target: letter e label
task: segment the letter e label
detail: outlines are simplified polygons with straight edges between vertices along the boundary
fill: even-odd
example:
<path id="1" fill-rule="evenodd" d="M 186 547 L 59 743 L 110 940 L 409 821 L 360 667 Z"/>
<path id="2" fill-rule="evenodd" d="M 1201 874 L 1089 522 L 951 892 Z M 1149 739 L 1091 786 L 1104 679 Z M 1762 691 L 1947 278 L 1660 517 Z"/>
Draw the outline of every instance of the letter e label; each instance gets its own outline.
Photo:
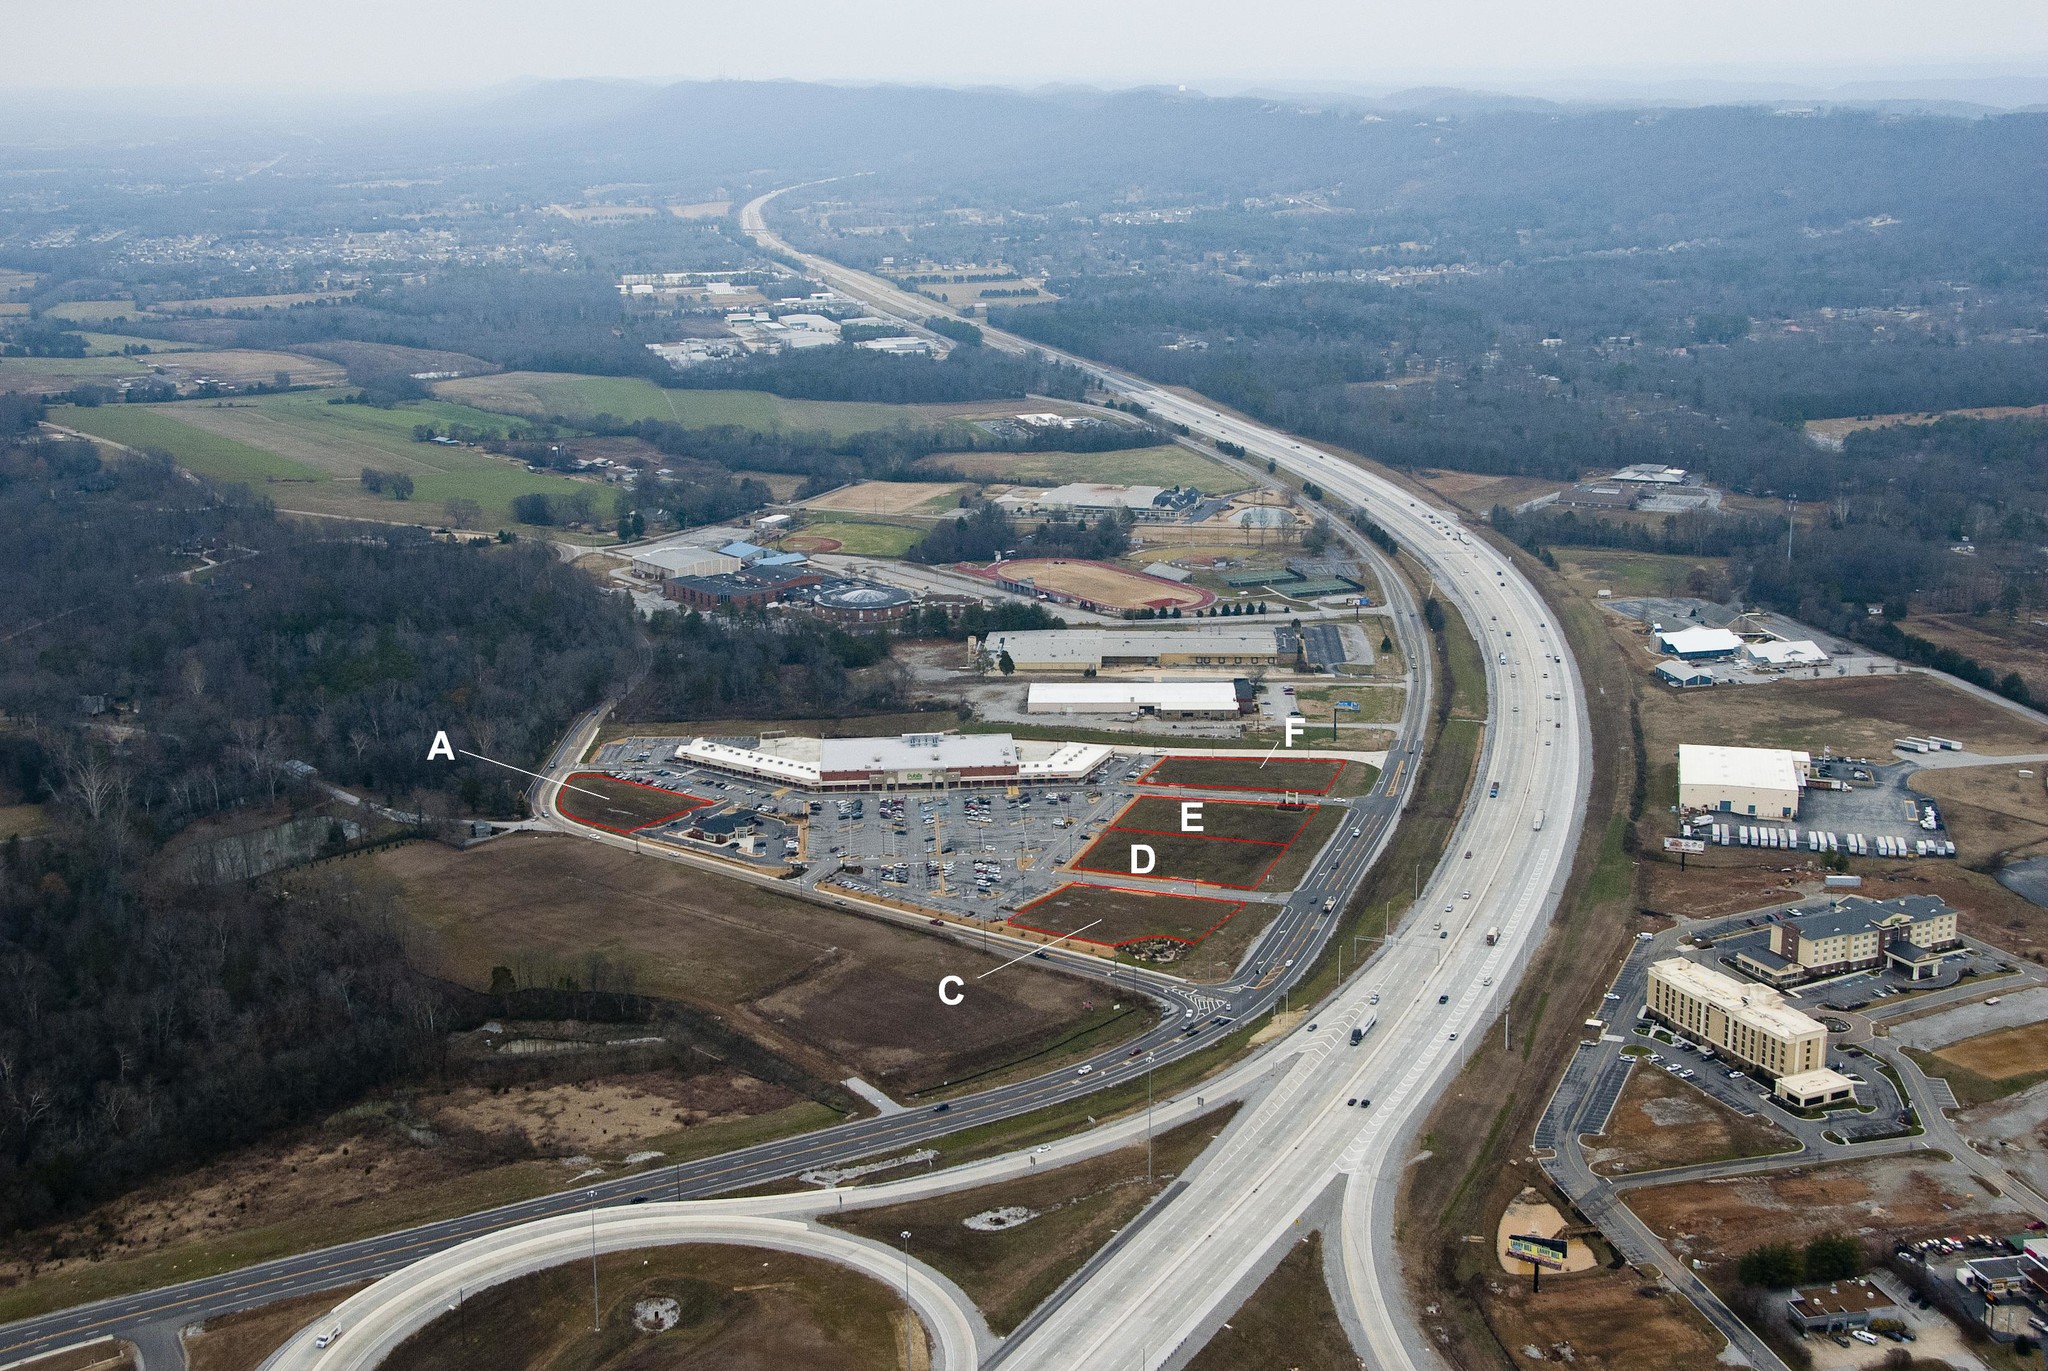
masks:
<path id="1" fill-rule="evenodd" d="M 1204 831 L 1202 819 L 1203 801 L 1183 801 L 1181 805 L 1181 828 L 1184 833 L 1199 833 Z"/>

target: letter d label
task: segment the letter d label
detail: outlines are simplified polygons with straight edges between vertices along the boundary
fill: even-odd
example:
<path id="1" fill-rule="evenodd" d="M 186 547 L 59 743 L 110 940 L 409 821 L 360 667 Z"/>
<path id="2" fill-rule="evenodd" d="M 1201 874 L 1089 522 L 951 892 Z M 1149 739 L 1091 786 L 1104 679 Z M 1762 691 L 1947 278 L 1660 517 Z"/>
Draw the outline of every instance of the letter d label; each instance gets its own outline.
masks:
<path id="1" fill-rule="evenodd" d="M 1132 844 L 1130 848 L 1130 864 L 1131 874 L 1136 875 L 1152 873 L 1156 865 L 1156 852 L 1151 846 L 1143 844 Z"/>

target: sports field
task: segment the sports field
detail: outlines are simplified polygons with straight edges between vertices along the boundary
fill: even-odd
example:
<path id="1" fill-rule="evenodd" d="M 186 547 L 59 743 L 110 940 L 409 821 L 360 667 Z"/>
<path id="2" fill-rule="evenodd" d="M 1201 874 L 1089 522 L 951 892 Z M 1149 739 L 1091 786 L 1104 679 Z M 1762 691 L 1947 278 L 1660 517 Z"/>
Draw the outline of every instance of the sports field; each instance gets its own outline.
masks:
<path id="1" fill-rule="evenodd" d="M 1142 776 L 1138 784 L 1271 793 L 1329 794 L 1336 786 L 1348 763 L 1342 759 L 1171 756 L 1163 758 Z"/>
<path id="2" fill-rule="evenodd" d="M 557 806 L 567 816 L 582 824 L 616 833 L 629 833 L 664 823 L 712 802 L 706 799 L 595 773 L 577 773 L 568 778 L 558 795 Z"/>
<path id="3" fill-rule="evenodd" d="M 801 546 L 793 550 L 824 551 L 841 551 L 854 555 L 898 558 L 923 536 L 918 530 L 892 524 L 850 522 L 809 524 L 792 542 L 802 539 L 836 542 L 839 547 Z"/>
<path id="4" fill-rule="evenodd" d="M 1180 584 L 1123 569 L 1104 562 L 1058 559 L 1021 559 L 1001 563 L 1002 580 L 1009 583 L 1027 582 L 1058 600 L 1117 610 L 1148 609 L 1202 609 L 1215 601 L 1214 593 L 1196 586 Z M 995 579 L 987 567 L 965 563 L 958 569 L 985 579 Z"/>
<path id="5" fill-rule="evenodd" d="M 2048 1071 L 2048 1022 L 2037 1022 L 1980 1035 L 1940 1048 L 1936 1055 L 1980 1076 L 1999 1081 Z"/>
<path id="6" fill-rule="evenodd" d="M 1246 483 L 1227 468 L 1183 447 L 1165 445 L 1104 452 L 977 452 L 943 453 L 920 459 L 915 470 L 953 472 L 983 481 L 1056 485 L 1074 482 L 1171 486 L 1193 486 L 1209 494 L 1229 494 L 1246 488 Z"/>
<path id="7" fill-rule="evenodd" d="M 1235 889 L 1290 888 L 1289 876 L 1296 876 L 1342 818 L 1342 809 L 1253 801 L 1220 800 L 1191 802 L 1146 795 L 1133 801 L 1074 862 L 1072 869 L 1144 880 L 1189 881 Z M 1183 824 L 1184 805 L 1199 805 Z"/>
<path id="8" fill-rule="evenodd" d="M 488 526 L 515 527 L 510 507 L 513 498 L 526 493 L 592 494 L 601 514 L 610 506 L 609 492 L 596 485 L 530 471 L 523 463 L 474 448 L 414 442 L 410 432 L 418 423 L 459 424 L 503 433 L 505 417 L 442 402 L 414 402 L 387 410 L 365 405 L 329 405 L 327 392 L 307 392 L 239 399 L 231 402 L 183 401 L 161 406 L 122 405 L 57 411 L 55 421 L 132 447 L 158 447 L 170 451 L 180 464 L 209 478 L 257 486 L 282 509 L 361 518 L 439 523 L 446 500 L 465 497 L 482 505 Z M 416 485 L 411 501 L 393 501 L 362 489 L 359 475 L 365 467 L 409 473 Z"/>

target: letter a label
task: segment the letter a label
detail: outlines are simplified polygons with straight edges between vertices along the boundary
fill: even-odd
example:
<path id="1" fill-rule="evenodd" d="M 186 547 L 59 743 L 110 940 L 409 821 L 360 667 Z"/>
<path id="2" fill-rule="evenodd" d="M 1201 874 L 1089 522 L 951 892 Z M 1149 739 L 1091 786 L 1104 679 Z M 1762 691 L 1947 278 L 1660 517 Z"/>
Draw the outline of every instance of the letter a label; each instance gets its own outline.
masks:
<path id="1" fill-rule="evenodd" d="M 437 731 L 427 755 L 428 760 L 446 759 L 451 761 L 455 759 L 455 753 L 446 731 Z"/>
<path id="2" fill-rule="evenodd" d="M 1132 844 L 1130 850 L 1131 875 L 1151 874 L 1156 865 L 1156 852 L 1151 846 L 1143 844 Z"/>

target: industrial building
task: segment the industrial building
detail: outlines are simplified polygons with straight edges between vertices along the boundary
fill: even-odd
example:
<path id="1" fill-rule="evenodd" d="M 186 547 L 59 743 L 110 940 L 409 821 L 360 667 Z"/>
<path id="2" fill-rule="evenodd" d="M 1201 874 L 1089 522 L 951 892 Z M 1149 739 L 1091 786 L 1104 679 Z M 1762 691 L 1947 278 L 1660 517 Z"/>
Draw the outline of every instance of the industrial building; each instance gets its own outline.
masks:
<path id="1" fill-rule="evenodd" d="M 1674 631 L 1657 631 L 1656 638 L 1661 651 L 1684 660 L 1703 660 L 1733 656 L 1743 648 L 1743 640 L 1729 630 L 1696 625 Z"/>
<path id="2" fill-rule="evenodd" d="M 1082 628 L 991 633 L 980 647 L 992 659 L 1008 651 L 1016 670 L 1026 672 L 1077 672 L 1125 669 L 1257 668 L 1292 665 L 1296 654 L 1271 627 L 1214 629 L 1204 627 L 1181 630 L 1132 630 Z"/>
<path id="3" fill-rule="evenodd" d="M 742 564 L 739 559 L 707 547 L 691 545 L 672 545 L 646 549 L 635 554 L 631 566 L 634 575 L 645 579 L 663 581 L 676 577 L 714 576 L 739 570 Z"/>
<path id="4" fill-rule="evenodd" d="M 1006 734 L 913 733 L 894 737 L 827 739 L 763 734 L 751 747 L 698 736 L 678 746 L 672 755 L 675 762 L 816 791 L 923 789 L 1081 781 L 1110 758 L 1110 749 L 1103 745 L 1017 740 Z"/>
<path id="5" fill-rule="evenodd" d="M 1236 717 L 1244 711 L 1249 699 L 1232 680 L 1185 682 L 1135 681 L 1088 681 L 1069 683 L 1034 683 L 1029 687 L 1027 711 L 1033 714 L 1146 714 L 1164 718 L 1195 719 Z"/>
<path id="6" fill-rule="evenodd" d="M 1827 653 L 1813 640 L 1773 640 L 1744 644 L 1743 657 L 1748 664 L 1762 669 L 1786 669 L 1796 667 L 1825 665 L 1830 659 Z"/>
<path id="7" fill-rule="evenodd" d="M 1622 483 L 1660 486 L 1685 484 L 1688 474 L 1685 469 L 1655 464 L 1634 464 L 1615 472 L 1608 480 Z"/>
<path id="8" fill-rule="evenodd" d="M 1756 1070 L 1777 1082 L 1777 1094 L 1805 1108 L 1853 1097 L 1853 1082 L 1826 1068 L 1826 1030 L 1822 1024 L 1786 1004 L 1782 995 L 1768 987 L 1744 982 L 1677 956 L 1655 962 L 1649 967 L 1647 1016 L 1697 1042 L 1705 1043 L 1741 1066 Z"/>
<path id="9" fill-rule="evenodd" d="M 1182 518 L 1203 502 L 1202 492 L 1193 487 L 1167 487 L 1089 483 L 1071 483 L 1048 489 L 1015 488 L 997 501 L 1001 505 L 1016 512 L 1031 513 L 1054 510 L 1085 515 L 1128 512 L 1137 519 L 1158 521 Z"/>
<path id="10" fill-rule="evenodd" d="M 1679 806 L 1687 815 L 1703 811 L 1769 818 L 1792 818 L 1798 815 L 1801 789 L 1808 783 L 1811 769 L 1810 754 L 1777 749 L 1736 748 L 1685 744 L 1679 747 Z"/>
<path id="11" fill-rule="evenodd" d="M 1921 894 L 1882 902 L 1853 897 L 1821 908 L 1796 912 L 1771 926 L 1767 948 L 1739 951 L 1736 961 L 1744 971 L 1773 986 L 1790 986 L 1825 977 L 1887 965 L 1916 979 L 1937 973 L 1944 953 L 1958 944 L 1956 911 L 1934 896 Z"/>
<path id="12" fill-rule="evenodd" d="M 1695 688 L 1712 686 L 1718 683 L 1718 679 L 1710 668 L 1695 663 L 1680 662 L 1676 663 L 1660 663 L 1652 672 L 1662 683 L 1678 688 Z"/>

